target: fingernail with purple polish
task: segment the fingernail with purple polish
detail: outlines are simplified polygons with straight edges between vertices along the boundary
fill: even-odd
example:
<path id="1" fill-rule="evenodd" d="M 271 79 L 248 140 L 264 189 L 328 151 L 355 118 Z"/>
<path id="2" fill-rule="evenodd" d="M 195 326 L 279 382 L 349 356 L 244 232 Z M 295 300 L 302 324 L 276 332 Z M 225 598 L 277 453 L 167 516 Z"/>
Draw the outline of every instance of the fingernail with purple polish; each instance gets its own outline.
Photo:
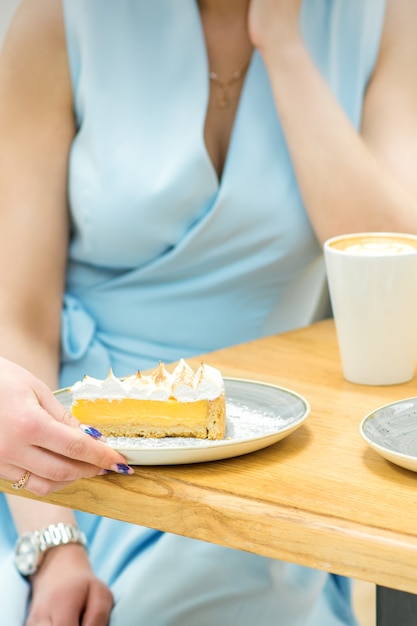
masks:
<path id="1" fill-rule="evenodd" d="M 86 434 L 97 440 L 104 441 L 106 441 L 106 438 L 95 428 L 91 426 L 80 424 L 80 429 Z"/>
<path id="2" fill-rule="evenodd" d="M 134 470 L 129 466 L 125 464 L 118 463 L 111 466 L 111 470 L 123 475 L 130 475 L 134 473 Z"/>

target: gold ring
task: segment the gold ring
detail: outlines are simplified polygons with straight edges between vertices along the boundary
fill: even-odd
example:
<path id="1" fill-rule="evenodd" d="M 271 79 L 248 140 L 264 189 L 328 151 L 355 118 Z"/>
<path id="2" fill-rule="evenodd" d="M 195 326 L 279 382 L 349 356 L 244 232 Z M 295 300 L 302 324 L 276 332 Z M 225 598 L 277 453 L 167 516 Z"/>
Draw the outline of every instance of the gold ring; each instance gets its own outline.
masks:
<path id="1" fill-rule="evenodd" d="M 12 484 L 12 488 L 16 490 L 19 490 L 25 487 L 28 481 L 31 474 L 31 472 L 30 471 L 26 471 L 24 475 L 16 482 Z"/>

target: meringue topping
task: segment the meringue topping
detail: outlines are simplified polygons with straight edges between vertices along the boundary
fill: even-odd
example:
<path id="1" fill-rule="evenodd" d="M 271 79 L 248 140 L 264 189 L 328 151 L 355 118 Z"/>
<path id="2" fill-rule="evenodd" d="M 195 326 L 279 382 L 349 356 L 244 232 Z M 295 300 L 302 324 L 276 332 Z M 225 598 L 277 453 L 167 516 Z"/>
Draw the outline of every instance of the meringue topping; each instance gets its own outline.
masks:
<path id="1" fill-rule="evenodd" d="M 135 374 L 122 379 L 115 377 L 111 369 L 104 380 L 86 376 L 82 380 L 75 383 L 71 389 L 72 395 L 74 401 L 81 398 L 93 400 L 99 398 L 113 400 L 119 400 L 126 398 L 161 400 L 175 399 L 184 402 L 192 402 L 204 399 L 215 399 L 224 392 L 224 383 L 223 378 L 219 370 L 205 364 L 201 364 L 196 373 L 182 358 L 171 375 L 167 370 L 163 362 L 159 363 L 158 367 L 149 375 L 144 375 L 139 371 Z"/>

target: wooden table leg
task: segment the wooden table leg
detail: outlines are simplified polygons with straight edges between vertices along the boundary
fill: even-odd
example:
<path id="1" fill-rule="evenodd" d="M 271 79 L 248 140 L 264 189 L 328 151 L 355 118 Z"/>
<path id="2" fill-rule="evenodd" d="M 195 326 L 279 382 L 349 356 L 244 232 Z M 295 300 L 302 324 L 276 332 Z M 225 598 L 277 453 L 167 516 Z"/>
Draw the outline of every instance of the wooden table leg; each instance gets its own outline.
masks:
<path id="1" fill-rule="evenodd" d="M 376 594 L 377 626 L 417 626 L 417 595 L 380 586 L 377 586 Z"/>

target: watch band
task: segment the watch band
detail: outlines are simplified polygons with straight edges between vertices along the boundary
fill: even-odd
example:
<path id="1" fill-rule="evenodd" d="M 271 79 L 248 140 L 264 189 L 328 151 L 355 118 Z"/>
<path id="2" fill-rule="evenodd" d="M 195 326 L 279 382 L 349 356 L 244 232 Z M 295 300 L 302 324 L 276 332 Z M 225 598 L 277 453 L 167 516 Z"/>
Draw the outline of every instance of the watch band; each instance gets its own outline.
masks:
<path id="1" fill-rule="evenodd" d="M 43 552 L 54 547 L 70 543 L 77 543 L 86 547 L 87 544 L 85 534 L 78 527 L 71 524 L 66 524 L 59 522 L 60 523 L 50 525 L 41 531 L 33 531 L 38 534 L 39 545 L 41 552 Z"/>
<path id="2" fill-rule="evenodd" d="M 15 564 L 20 574 L 25 577 L 34 574 L 39 568 L 46 552 L 50 549 L 58 546 L 73 543 L 79 544 L 87 549 L 87 543 L 85 534 L 76 525 L 61 523 L 51 524 L 47 527 L 41 530 L 30 531 L 20 535 L 16 543 L 15 552 Z"/>

